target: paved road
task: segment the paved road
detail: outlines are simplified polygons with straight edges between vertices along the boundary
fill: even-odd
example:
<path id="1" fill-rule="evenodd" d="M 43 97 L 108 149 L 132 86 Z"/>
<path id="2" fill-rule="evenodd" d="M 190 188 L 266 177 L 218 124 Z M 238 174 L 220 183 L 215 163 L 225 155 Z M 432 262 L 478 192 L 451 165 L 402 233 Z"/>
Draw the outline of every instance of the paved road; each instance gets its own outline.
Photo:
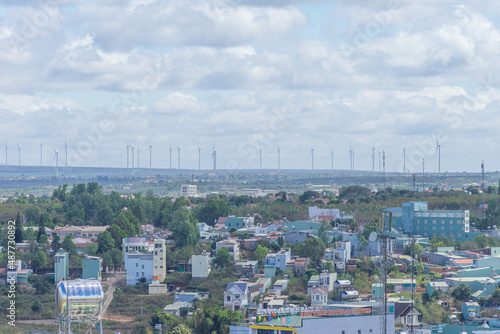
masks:
<path id="1" fill-rule="evenodd" d="M 124 285 L 126 279 L 126 275 L 116 275 L 118 276 L 114 276 L 108 277 L 107 282 L 107 286 L 108 286 L 107 290 L 104 295 L 104 297 L 102 313 L 103 319 L 106 315 L 106 313 L 109 306 L 113 298 L 113 293 L 118 286 Z"/>

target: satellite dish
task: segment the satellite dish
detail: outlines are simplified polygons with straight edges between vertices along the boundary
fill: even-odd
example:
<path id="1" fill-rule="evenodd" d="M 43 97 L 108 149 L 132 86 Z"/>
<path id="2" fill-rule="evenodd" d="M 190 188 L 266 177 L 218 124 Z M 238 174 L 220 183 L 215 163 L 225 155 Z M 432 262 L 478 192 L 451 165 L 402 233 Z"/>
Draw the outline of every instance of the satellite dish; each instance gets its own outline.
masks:
<path id="1" fill-rule="evenodd" d="M 377 233 L 374 231 L 372 231 L 369 235 L 369 240 L 370 242 L 374 242 L 377 238 Z"/>

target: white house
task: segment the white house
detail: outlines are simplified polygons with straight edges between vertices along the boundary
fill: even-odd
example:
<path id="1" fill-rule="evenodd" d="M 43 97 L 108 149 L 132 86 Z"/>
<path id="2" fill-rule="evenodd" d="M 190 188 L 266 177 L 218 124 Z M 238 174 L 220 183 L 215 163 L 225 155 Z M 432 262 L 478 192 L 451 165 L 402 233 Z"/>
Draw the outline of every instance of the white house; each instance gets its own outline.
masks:
<path id="1" fill-rule="evenodd" d="M 229 240 L 225 240 L 217 242 L 216 246 L 216 250 L 218 250 L 221 248 L 227 248 L 227 249 L 233 261 L 239 260 L 239 256 L 240 252 L 239 245 L 238 241 L 230 239 Z"/>
<path id="2" fill-rule="evenodd" d="M 133 285 L 137 284 L 142 277 L 146 278 L 146 283 L 152 283 L 153 279 L 153 253 L 127 253 L 125 256 L 125 265 L 127 285 Z"/>
<path id="3" fill-rule="evenodd" d="M 227 288 L 224 294 L 224 307 L 229 310 L 235 311 L 240 309 L 248 305 L 250 301 L 250 294 L 247 282 L 237 281 L 239 282 L 228 283 Z"/>
<path id="4" fill-rule="evenodd" d="M 351 257 L 351 240 L 347 241 L 340 241 L 335 243 L 335 248 L 329 248 L 325 249 L 324 256 L 324 260 L 330 260 L 334 265 L 334 269 L 344 270 L 346 263 Z"/>
<path id="5" fill-rule="evenodd" d="M 335 280 L 336 282 L 337 274 L 335 273 L 331 273 L 325 272 L 327 273 L 322 273 L 318 275 L 312 275 L 309 281 L 308 282 L 308 286 L 307 290 L 308 294 L 312 293 L 312 289 L 315 287 L 325 287 L 327 290 L 327 292 L 333 291 L 334 285 Z"/>
<path id="6" fill-rule="evenodd" d="M 326 287 L 322 286 L 324 287 L 314 287 L 311 292 L 311 306 L 317 306 L 326 305 L 327 303 L 328 292 Z"/>
<path id="7" fill-rule="evenodd" d="M 401 323 L 404 325 L 408 326 L 413 323 L 413 325 L 419 325 L 418 318 L 421 314 L 415 306 L 413 306 L 411 302 L 397 302 L 394 304 L 395 322 L 397 323 Z"/>
<path id="8" fill-rule="evenodd" d="M 192 266 L 192 278 L 195 279 L 203 279 L 207 278 L 211 270 L 210 262 L 210 258 L 207 252 L 203 250 L 203 253 L 199 255 L 193 255 L 192 258 L 191 262 Z"/>
<path id="9" fill-rule="evenodd" d="M 150 241 L 143 237 L 137 237 L 133 238 L 123 238 L 122 243 L 122 250 L 124 258 L 127 253 L 144 252 L 152 252 L 154 249 L 154 242 Z"/>
<path id="10" fill-rule="evenodd" d="M 275 265 L 277 269 L 278 268 L 285 272 L 287 262 L 291 260 L 291 252 L 292 251 L 283 249 L 276 253 L 270 253 L 266 256 L 265 261 L 265 265 Z"/>

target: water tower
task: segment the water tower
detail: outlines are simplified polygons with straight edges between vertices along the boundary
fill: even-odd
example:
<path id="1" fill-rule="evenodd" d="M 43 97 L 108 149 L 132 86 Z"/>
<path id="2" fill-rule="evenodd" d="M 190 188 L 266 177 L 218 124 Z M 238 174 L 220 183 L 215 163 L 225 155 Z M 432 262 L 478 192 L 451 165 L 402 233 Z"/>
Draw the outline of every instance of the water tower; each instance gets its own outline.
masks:
<path id="1" fill-rule="evenodd" d="M 97 280 L 92 279 L 84 280 L 79 279 L 70 281 L 60 281 L 57 285 L 55 296 L 56 300 L 55 313 L 56 320 L 59 324 L 59 333 L 68 334 L 72 333 L 71 326 L 74 323 L 84 323 L 88 325 L 88 329 L 85 333 L 92 333 L 92 324 L 94 324 L 102 334 L 102 320 L 101 316 L 104 293 L 101 283 Z M 99 321 L 99 327 L 97 324 Z"/>

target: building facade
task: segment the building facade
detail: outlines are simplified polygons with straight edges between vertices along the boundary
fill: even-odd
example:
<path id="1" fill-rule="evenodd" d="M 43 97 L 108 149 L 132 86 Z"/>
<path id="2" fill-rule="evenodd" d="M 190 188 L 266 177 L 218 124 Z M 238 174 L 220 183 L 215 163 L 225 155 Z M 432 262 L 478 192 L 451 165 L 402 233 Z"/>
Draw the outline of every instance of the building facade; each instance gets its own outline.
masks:
<path id="1" fill-rule="evenodd" d="M 277 268 L 278 268 L 284 272 L 285 272 L 287 262 L 291 260 L 291 251 L 287 249 L 283 249 L 276 253 L 270 253 L 266 256 L 265 261 L 265 265 L 273 265 Z"/>
<path id="2" fill-rule="evenodd" d="M 150 241 L 143 237 L 135 237 L 131 238 L 123 238 L 122 243 L 122 249 L 124 259 L 127 253 L 144 252 L 152 252 L 154 249 L 154 242 Z"/>
<path id="3" fill-rule="evenodd" d="M 160 283 L 165 279 L 166 275 L 166 260 L 165 256 L 166 250 L 165 239 L 154 239 L 153 267 L 153 276 L 157 276 Z"/>
<path id="4" fill-rule="evenodd" d="M 102 262 L 102 258 L 94 256 L 90 256 L 86 255 L 85 256 L 82 262 L 82 279 L 96 279 L 100 281 L 101 280 Z"/>
<path id="5" fill-rule="evenodd" d="M 134 285 L 138 283 L 143 276 L 146 280 L 146 283 L 152 283 L 153 279 L 153 253 L 127 253 L 125 256 L 125 264 L 127 285 Z"/>
<path id="6" fill-rule="evenodd" d="M 236 311 L 241 309 L 249 304 L 250 298 L 250 293 L 248 288 L 248 284 L 245 282 L 236 282 L 232 283 L 228 283 L 227 288 L 224 294 L 224 307 L 229 310 Z"/>
<path id="7" fill-rule="evenodd" d="M 181 185 L 181 196 L 186 197 L 193 197 L 197 195 L 197 185 Z"/>
<path id="8" fill-rule="evenodd" d="M 193 255 L 192 258 L 192 278 L 201 279 L 206 279 L 208 276 L 211 270 L 210 262 L 210 258 L 207 252 L 205 250 L 202 254 L 198 255 Z"/>
<path id="9" fill-rule="evenodd" d="M 54 256 L 54 279 L 56 284 L 61 280 L 67 280 L 69 275 L 69 254 L 61 250 L 59 253 Z"/>
<path id="10" fill-rule="evenodd" d="M 238 241 L 234 240 L 224 240 L 216 243 L 216 250 L 218 250 L 221 248 L 227 248 L 232 260 L 234 261 L 239 260 L 239 254 L 240 252 L 239 245 Z"/>
<path id="11" fill-rule="evenodd" d="M 453 238 L 457 240 L 468 240 L 479 234 L 470 231 L 470 226 L 469 221 L 470 217 L 469 210 L 429 210 L 427 202 L 411 202 L 409 203 L 403 203 L 401 208 L 388 208 L 388 213 L 385 218 L 385 225 L 387 230 L 390 218 L 392 214 L 392 229 L 413 235 L 420 235 L 430 238 L 438 236 L 449 238 Z"/>

